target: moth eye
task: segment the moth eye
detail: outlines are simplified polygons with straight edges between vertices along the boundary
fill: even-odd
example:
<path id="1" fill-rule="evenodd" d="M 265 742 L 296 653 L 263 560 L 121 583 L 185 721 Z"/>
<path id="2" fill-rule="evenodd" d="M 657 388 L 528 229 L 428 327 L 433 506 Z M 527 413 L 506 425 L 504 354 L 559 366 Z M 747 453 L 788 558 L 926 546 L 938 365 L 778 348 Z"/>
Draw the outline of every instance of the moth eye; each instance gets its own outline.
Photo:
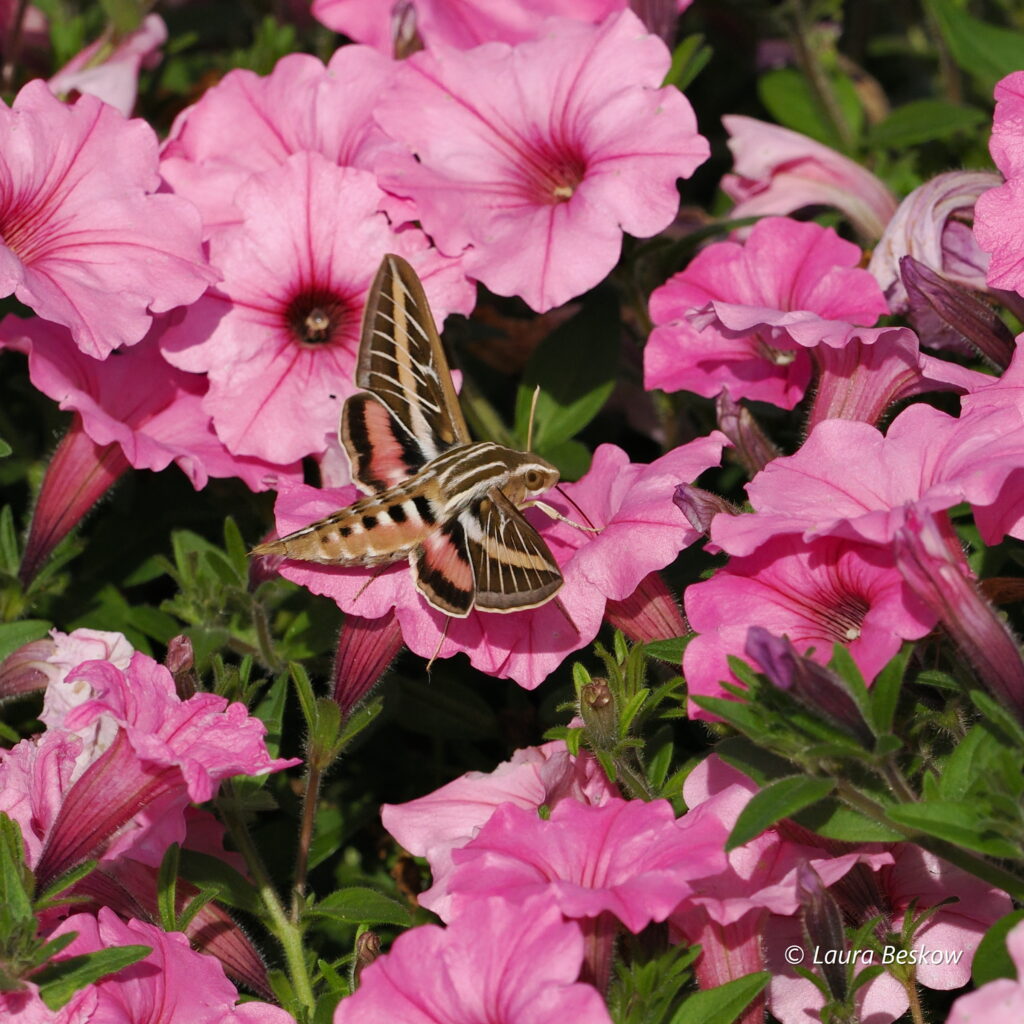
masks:
<path id="1" fill-rule="evenodd" d="M 525 475 L 525 482 L 527 489 L 532 491 L 541 489 L 544 484 L 544 475 L 539 471 L 535 469 L 529 469 Z"/>

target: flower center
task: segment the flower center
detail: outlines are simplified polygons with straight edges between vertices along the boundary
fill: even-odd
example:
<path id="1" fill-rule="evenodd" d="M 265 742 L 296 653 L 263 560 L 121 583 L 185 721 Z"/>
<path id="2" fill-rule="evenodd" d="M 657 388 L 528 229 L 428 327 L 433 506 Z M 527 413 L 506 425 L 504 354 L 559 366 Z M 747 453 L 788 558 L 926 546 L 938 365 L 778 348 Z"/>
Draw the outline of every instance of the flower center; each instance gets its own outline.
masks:
<path id="1" fill-rule="evenodd" d="M 314 289 L 295 296 L 286 308 L 285 319 L 289 330 L 297 343 L 305 347 L 317 347 L 330 344 L 339 336 L 350 311 L 347 303 L 335 293 L 320 289 Z"/>
<path id="2" fill-rule="evenodd" d="M 860 637 L 863 620 L 870 607 L 869 603 L 857 595 L 848 594 L 842 596 L 829 607 L 826 614 L 825 623 L 828 632 L 838 641 L 846 644 L 851 643 Z"/>
<path id="3" fill-rule="evenodd" d="M 524 190 L 530 202 L 544 205 L 554 205 L 569 202 L 586 176 L 586 161 L 572 145 L 535 144 L 521 153 Z"/>

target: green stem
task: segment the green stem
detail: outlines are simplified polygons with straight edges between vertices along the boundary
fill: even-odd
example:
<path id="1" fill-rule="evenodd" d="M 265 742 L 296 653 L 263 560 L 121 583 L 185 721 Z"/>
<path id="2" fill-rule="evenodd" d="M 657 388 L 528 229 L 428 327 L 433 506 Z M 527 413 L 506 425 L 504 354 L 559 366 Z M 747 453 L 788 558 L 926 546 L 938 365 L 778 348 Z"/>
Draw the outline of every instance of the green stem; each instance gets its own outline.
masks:
<path id="1" fill-rule="evenodd" d="M 256 631 L 259 648 L 259 655 L 264 664 L 273 672 L 277 673 L 283 670 L 284 664 L 275 654 L 273 641 L 265 610 L 259 600 L 254 600 L 252 617 Z"/>
<path id="2" fill-rule="evenodd" d="M 901 833 L 908 840 L 975 876 L 1006 892 L 1016 900 L 1024 900 L 1024 878 L 993 863 L 983 856 L 972 852 L 945 840 L 924 834 L 890 819 L 881 805 L 865 796 L 844 780 L 837 784 L 837 793 L 843 801 L 869 818 L 882 824 L 888 829 Z"/>
<path id="3" fill-rule="evenodd" d="M 319 760 L 311 757 L 304 790 L 300 833 L 292 893 L 291 920 L 293 924 L 298 924 L 305 897 L 309 855 L 314 828 L 315 816 L 323 773 Z"/>
<path id="4" fill-rule="evenodd" d="M 269 918 L 267 926 L 281 946 L 294 992 L 311 1017 L 315 1009 L 316 1002 L 305 960 L 301 929 L 291 921 L 277 893 L 241 814 L 231 783 L 226 782 L 218 806 L 237 846 L 244 858 Z"/>

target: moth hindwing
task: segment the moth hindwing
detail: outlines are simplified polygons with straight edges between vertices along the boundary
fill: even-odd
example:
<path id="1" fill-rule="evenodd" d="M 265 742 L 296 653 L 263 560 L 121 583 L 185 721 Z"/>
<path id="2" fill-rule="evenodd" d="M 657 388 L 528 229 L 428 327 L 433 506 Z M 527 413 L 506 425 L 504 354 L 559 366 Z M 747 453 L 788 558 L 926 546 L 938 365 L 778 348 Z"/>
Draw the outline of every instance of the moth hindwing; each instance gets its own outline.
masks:
<path id="1" fill-rule="evenodd" d="M 559 567 L 543 539 L 522 515 L 518 506 L 558 482 L 558 471 L 543 459 L 489 442 L 472 442 L 458 401 L 440 339 L 422 285 L 413 268 L 401 256 L 386 255 L 369 290 L 354 381 L 365 391 L 349 398 L 342 409 L 340 438 L 350 461 L 353 480 L 366 497 L 279 540 L 260 545 L 254 552 L 341 566 L 384 565 L 407 557 L 417 588 L 430 605 L 450 615 L 464 618 L 472 609 L 507 612 L 536 607 L 551 599 L 563 583 Z"/>

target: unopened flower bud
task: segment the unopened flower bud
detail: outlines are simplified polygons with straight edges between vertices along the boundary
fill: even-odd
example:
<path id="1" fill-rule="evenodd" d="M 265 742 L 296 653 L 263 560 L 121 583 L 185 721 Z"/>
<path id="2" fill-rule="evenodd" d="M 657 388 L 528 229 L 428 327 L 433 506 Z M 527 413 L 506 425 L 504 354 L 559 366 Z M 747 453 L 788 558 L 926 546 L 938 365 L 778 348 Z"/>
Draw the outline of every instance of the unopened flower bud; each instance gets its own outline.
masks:
<path id="1" fill-rule="evenodd" d="M 673 495 L 673 501 L 696 531 L 706 536 L 710 536 L 711 522 L 718 513 L 735 516 L 740 514 L 739 509 L 720 496 L 687 483 L 683 483 L 677 486 Z"/>
<path id="2" fill-rule="evenodd" d="M 846 949 L 846 940 L 841 909 L 838 904 L 825 887 L 821 879 L 810 865 L 803 863 L 797 867 L 797 891 L 801 907 L 801 917 L 809 948 L 842 951 Z M 847 995 L 847 980 L 845 966 L 831 961 L 826 956 L 822 965 L 822 974 L 834 1001 L 844 1002 Z"/>
<path id="3" fill-rule="evenodd" d="M 716 398 L 716 411 L 719 427 L 734 445 L 734 452 L 750 477 L 754 476 L 780 453 L 754 418 L 748 409 L 735 401 L 724 389 Z"/>

